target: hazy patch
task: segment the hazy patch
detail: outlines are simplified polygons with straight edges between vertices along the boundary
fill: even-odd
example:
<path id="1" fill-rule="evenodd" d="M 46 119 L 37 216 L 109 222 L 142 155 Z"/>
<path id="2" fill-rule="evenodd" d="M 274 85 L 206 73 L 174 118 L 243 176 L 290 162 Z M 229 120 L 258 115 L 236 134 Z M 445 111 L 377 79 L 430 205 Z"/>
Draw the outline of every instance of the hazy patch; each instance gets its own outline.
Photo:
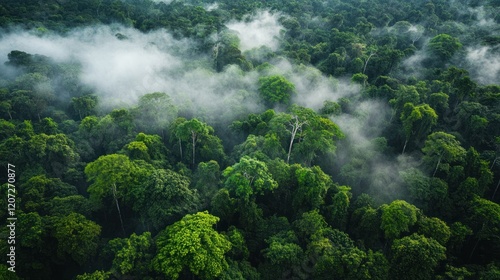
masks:
<path id="1" fill-rule="evenodd" d="M 337 101 L 342 98 L 360 93 L 360 86 L 356 84 L 352 84 L 350 81 L 342 79 L 338 80 L 334 78 L 323 75 L 318 69 L 311 67 L 307 67 L 302 65 L 290 74 L 290 80 L 295 86 L 297 95 L 293 100 L 293 102 L 302 106 L 318 110 L 322 108 L 325 100 L 333 101 Z"/>
<path id="2" fill-rule="evenodd" d="M 360 149 L 374 149 L 372 140 L 375 138 L 380 136 L 387 120 L 389 117 L 390 110 L 386 104 L 373 100 L 363 101 L 353 105 L 353 114 L 343 114 L 332 119 L 340 128 L 343 133 L 345 134 L 346 138 L 345 142 L 353 148 Z"/>
<path id="3" fill-rule="evenodd" d="M 227 28 L 237 31 L 240 39 L 240 49 L 243 51 L 264 46 L 268 47 L 275 52 L 279 46 L 279 40 L 280 30 L 283 29 L 282 25 L 278 22 L 279 14 L 272 14 L 268 11 L 260 11 L 243 21 L 232 21 L 226 24 Z"/>
<path id="4" fill-rule="evenodd" d="M 82 83 L 93 88 L 100 98 L 101 104 L 107 107 L 124 106 L 134 104 L 143 94 L 159 91 L 168 93 L 179 107 L 202 116 L 220 116 L 255 112 L 259 107 L 256 87 L 258 78 L 256 73 L 245 73 L 236 67 L 230 67 L 222 73 L 214 73 L 210 56 L 197 56 L 190 52 L 190 47 L 193 43 L 188 40 L 177 40 L 164 30 L 160 30 L 145 34 L 130 28 L 102 26 L 76 30 L 67 36 L 51 35 L 39 37 L 28 32 L 4 35 L 0 40 L 0 59 L 7 60 L 7 54 L 14 49 L 33 54 L 45 55 L 61 63 L 72 63 L 80 65 L 81 69 L 79 78 Z"/>
<path id="5" fill-rule="evenodd" d="M 401 70 L 397 72 L 399 75 L 403 75 L 405 78 L 410 77 L 421 78 L 424 70 L 423 65 L 424 61 L 429 58 L 428 54 L 425 48 L 417 51 L 412 55 L 403 60 L 398 67 Z"/>
<path id="6" fill-rule="evenodd" d="M 174 1 L 172 0 L 152 0 L 152 2 L 157 3 L 158 3 L 162 2 L 166 4 L 170 4 L 170 3 Z"/>
<path id="7" fill-rule="evenodd" d="M 261 73 L 261 75 L 282 75 L 295 86 L 296 95 L 292 97 L 292 102 L 301 106 L 316 110 L 320 110 L 323 106 L 325 101 L 338 101 L 342 98 L 359 94 L 361 89 L 358 84 L 353 84 L 347 79 L 337 79 L 332 77 L 328 77 L 315 67 L 302 65 L 293 65 L 290 60 L 280 57 L 268 62 L 274 66 Z"/>
<path id="8" fill-rule="evenodd" d="M 400 199 L 406 197 L 408 194 L 406 188 L 403 187 L 404 183 L 401 177 L 400 173 L 411 168 L 417 168 L 419 164 L 413 157 L 406 155 L 399 155 L 394 158 L 378 157 L 376 161 L 372 161 L 368 193 L 380 200 L 380 203 L 388 203 L 396 199 Z"/>
<path id="9" fill-rule="evenodd" d="M 207 4 L 204 6 L 205 10 L 210 11 L 215 10 L 219 7 L 218 3 L 214 3 L 210 4 Z"/>
<path id="10" fill-rule="evenodd" d="M 380 138 L 388 123 L 390 116 L 390 110 L 387 104 L 373 100 L 355 102 L 352 106 L 353 113 L 349 114 L 343 114 L 332 119 L 339 127 L 345 135 L 345 139 L 339 141 L 336 153 L 336 160 L 339 164 L 341 168 L 340 177 L 341 183 L 353 186 L 358 186 L 357 192 L 366 192 L 380 199 L 379 203 L 386 203 L 398 198 L 406 197 L 405 191 L 402 187 L 402 181 L 400 177 L 400 172 L 406 170 L 411 167 L 415 167 L 419 164 L 412 156 L 406 155 L 399 155 L 392 157 L 387 156 L 389 152 L 384 138 Z"/>
<path id="11" fill-rule="evenodd" d="M 491 17 L 490 13 L 489 13 L 485 10 L 483 6 L 479 6 L 481 7 L 473 8 L 468 7 L 469 12 L 470 12 L 476 16 L 478 22 L 476 23 L 480 26 L 485 27 L 491 27 L 496 25 L 496 24 L 495 20 Z"/>
<path id="12" fill-rule="evenodd" d="M 79 75 L 80 82 L 92 88 L 100 98 L 100 104 L 108 108 L 135 104 L 140 96 L 153 92 L 164 92 L 170 95 L 180 110 L 191 112 L 195 115 L 210 118 L 230 118 L 262 110 L 258 93 L 258 79 L 260 75 L 281 74 L 285 76 L 295 85 L 297 94 L 293 101 L 300 105 L 318 110 L 322 107 L 325 100 L 337 101 L 339 98 L 359 93 L 359 87 L 349 82 L 326 77 L 317 68 L 294 65 L 284 58 L 273 61 L 274 66 L 269 73 L 260 73 L 256 71 L 244 72 L 235 66 L 229 67 L 221 73 L 216 73 L 212 66 L 212 58 L 208 55 L 195 55 L 189 50 L 193 43 L 188 40 L 175 40 L 165 29 L 144 34 L 134 29 L 117 26 L 100 26 L 75 30 L 66 36 L 54 35 L 38 36 L 28 32 L 19 32 L 3 36 L 0 40 L 0 57 L 6 61 L 8 52 L 18 50 L 33 54 L 45 55 L 60 63 L 71 63 L 79 65 L 81 71 Z M 248 25 L 260 24 L 263 18 L 268 22 L 276 17 L 266 12 L 262 12 Z M 272 39 L 267 32 L 259 38 Z"/>
<path id="13" fill-rule="evenodd" d="M 479 83 L 484 84 L 500 84 L 500 54 L 499 50 L 495 50 L 490 47 L 482 46 L 484 47 L 467 48 L 467 53 L 466 58 L 469 65 L 468 69 L 471 74 Z"/>

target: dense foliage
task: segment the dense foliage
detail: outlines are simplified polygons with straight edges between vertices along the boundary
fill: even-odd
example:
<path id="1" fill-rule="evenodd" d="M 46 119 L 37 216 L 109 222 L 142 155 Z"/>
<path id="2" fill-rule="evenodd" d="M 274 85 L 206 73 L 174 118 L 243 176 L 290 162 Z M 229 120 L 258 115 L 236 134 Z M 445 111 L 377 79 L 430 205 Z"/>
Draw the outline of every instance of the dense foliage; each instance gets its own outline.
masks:
<path id="1" fill-rule="evenodd" d="M 16 209 L 16 273 L 12 273 L 5 262 L 0 265 L 0 279 L 500 279 L 500 0 L 388 0 L 220 1 L 86 0 L 5 0 L 0 3 L 0 129 L 1 255 L 9 254 L 7 218 L 8 168 L 15 165 Z M 245 24 L 260 30 L 250 43 L 261 41 L 264 31 L 275 30 L 264 44 L 249 46 L 250 29 L 240 30 Z M 39 46 L 39 52 L 23 50 L 23 39 Z M 112 61 L 114 66 L 92 67 L 91 61 Z M 63 47 L 48 51 L 60 44 L 78 52 L 65 56 Z M 139 46 L 145 50 L 140 56 L 127 56 Z M 259 19 L 267 24 L 262 30 L 256 23 Z"/>

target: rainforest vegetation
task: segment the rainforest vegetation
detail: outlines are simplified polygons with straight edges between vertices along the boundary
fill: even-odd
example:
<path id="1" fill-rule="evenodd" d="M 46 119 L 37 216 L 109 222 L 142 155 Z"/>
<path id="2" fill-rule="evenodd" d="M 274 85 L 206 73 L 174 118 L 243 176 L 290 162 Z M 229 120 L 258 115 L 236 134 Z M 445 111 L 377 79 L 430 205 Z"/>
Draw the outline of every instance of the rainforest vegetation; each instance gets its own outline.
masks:
<path id="1" fill-rule="evenodd" d="M 206 0 L 1 0 L 0 5 L 0 243 L 0 279 L 388 279 L 500 279 L 500 0 L 291 0 Z"/>

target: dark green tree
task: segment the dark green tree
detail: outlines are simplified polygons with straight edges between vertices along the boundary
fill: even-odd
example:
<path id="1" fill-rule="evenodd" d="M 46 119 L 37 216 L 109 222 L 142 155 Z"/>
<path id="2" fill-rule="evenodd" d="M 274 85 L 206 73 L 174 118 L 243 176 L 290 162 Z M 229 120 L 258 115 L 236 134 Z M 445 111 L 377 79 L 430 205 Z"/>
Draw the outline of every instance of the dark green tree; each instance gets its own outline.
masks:
<path id="1" fill-rule="evenodd" d="M 391 248 L 392 254 L 390 273 L 391 279 L 410 279 L 414 280 L 421 279 L 433 279 L 435 268 L 438 266 L 439 262 L 445 259 L 446 248 L 439 244 L 438 242 L 431 238 L 427 238 L 421 235 L 414 233 L 414 234 L 395 240 Z"/>
<path id="2" fill-rule="evenodd" d="M 462 46 L 462 45 L 458 39 L 451 36 L 447 34 L 439 34 L 431 39 L 429 42 L 429 51 L 438 58 L 442 60 L 442 61 L 446 61 L 450 59 Z"/>
<path id="3" fill-rule="evenodd" d="M 431 218 L 423 216 L 418 222 L 418 233 L 422 235 L 435 240 L 441 244 L 442 246 L 446 246 L 449 239 L 451 235 L 451 231 L 447 224 L 443 221 L 438 218 L 434 217 Z"/>
<path id="4" fill-rule="evenodd" d="M 209 133 L 213 133 L 213 129 L 211 127 L 195 118 L 190 120 L 179 123 L 176 127 L 175 134 L 179 141 L 184 141 L 191 144 L 192 156 L 192 161 L 191 163 L 194 168 L 195 163 L 196 145 L 200 140 L 203 137 L 209 134 Z M 179 148 L 182 150 L 182 147 Z M 182 151 L 181 156 L 182 158 Z"/>
<path id="5" fill-rule="evenodd" d="M 194 190 L 190 189 L 190 182 L 189 178 L 167 169 L 156 169 L 148 172 L 148 176 L 139 185 L 131 186 L 131 188 L 129 196 L 133 197 L 133 208 L 142 218 L 145 225 L 155 230 L 160 230 L 189 213 L 194 213 L 199 207 L 200 200 L 198 195 Z"/>
<path id="6" fill-rule="evenodd" d="M 283 76 L 279 75 L 273 75 L 259 78 L 259 92 L 264 100 L 268 106 L 272 106 L 280 104 L 288 105 L 292 97 L 295 92 L 295 86 Z"/>
<path id="7" fill-rule="evenodd" d="M 333 187 L 333 183 L 330 177 L 322 171 L 318 165 L 311 168 L 300 168 L 295 171 L 295 175 L 299 186 L 293 195 L 293 204 L 294 208 L 299 214 L 303 211 L 318 209 L 324 204 L 326 195 L 329 188 Z"/>
<path id="8" fill-rule="evenodd" d="M 98 101 L 96 96 L 94 95 L 84 95 L 86 96 L 77 97 L 73 97 L 71 101 L 71 104 L 73 109 L 77 114 L 80 120 L 81 120 L 86 117 L 91 115 L 95 115 L 95 110 Z"/>
<path id="9" fill-rule="evenodd" d="M 168 94 L 161 92 L 155 92 L 146 94 L 140 97 L 137 107 L 133 110 L 136 115 L 135 120 L 142 131 L 149 133 L 156 133 L 164 137 L 164 131 L 177 115 L 178 110 Z"/>
<path id="10" fill-rule="evenodd" d="M 212 198 L 218 191 L 221 183 L 221 177 L 220 179 L 222 173 L 220 169 L 220 165 L 216 161 L 212 160 L 207 162 L 199 162 L 198 166 L 194 175 L 193 182 L 194 187 L 199 194 L 204 206 L 207 206 Z"/>
<path id="11" fill-rule="evenodd" d="M 433 173 L 434 177 L 443 162 L 447 164 L 463 160 L 466 153 L 464 148 L 461 147 L 460 142 L 457 141 L 453 135 L 442 132 L 436 132 L 429 135 L 422 150 L 424 154 L 424 161 L 430 166 L 434 165 L 435 167 Z"/>
<path id="12" fill-rule="evenodd" d="M 116 205 L 117 210 L 123 234 L 125 235 L 125 229 L 120 207 L 119 199 L 120 200 L 126 199 L 127 195 L 134 186 L 135 185 L 133 173 L 136 168 L 127 156 L 116 154 L 107 155 L 99 157 L 96 161 L 89 163 L 85 168 L 85 172 L 87 179 L 92 184 L 87 188 L 91 199 L 100 203 L 107 197 L 111 197 Z"/>
<path id="13" fill-rule="evenodd" d="M 87 219 L 82 215 L 77 213 L 72 213 L 66 216 L 54 217 L 52 218 L 53 222 L 52 236 L 57 240 L 57 252 L 59 257 L 63 259 L 67 256 L 69 256 L 78 263 L 82 265 L 94 256 L 98 247 L 99 237 L 102 228 L 94 222 Z"/>
<path id="14" fill-rule="evenodd" d="M 438 117 L 434 110 L 427 104 L 415 106 L 411 103 L 406 103 L 403 108 L 400 118 L 403 124 L 403 129 L 406 137 L 405 142 L 402 153 L 404 153 L 410 137 L 414 138 L 416 142 L 425 137 L 426 137 L 432 128 L 432 127 L 436 125 Z"/>
<path id="15" fill-rule="evenodd" d="M 417 222 L 417 213 L 418 209 L 413 205 L 403 200 L 395 200 L 389 204 L 385 204 L 380 207 L 382 211 L 381 222 L 381 228 L 384 232 L 386 239 L 393 239 L 397 238 L 404 232 L 408 232 L 413 225 Z"/>
<path id="16" fill-rule="evenodd" d="M 120 239 L 120 238 L 110 240 L 109 245 L 114 254 L 114 257 L 111 270 L 115 271 L 124 276 L 129 275 L 136 277 L 144 277 L 150 274 L 149 265 L 153 257 L 153 250 L 154 242 L 149 231 L 137 236 L 134 232 L 129 238 Z"/>
<path id="17" fill-rule="evenodd" d="M 76 276 L 76 279 L 79 280 L 107 280 L 111 278 L 111 272 L 107 272 L 99 270 L 96 271 L 92 273 L 86 273 L 79 275 Z"/>

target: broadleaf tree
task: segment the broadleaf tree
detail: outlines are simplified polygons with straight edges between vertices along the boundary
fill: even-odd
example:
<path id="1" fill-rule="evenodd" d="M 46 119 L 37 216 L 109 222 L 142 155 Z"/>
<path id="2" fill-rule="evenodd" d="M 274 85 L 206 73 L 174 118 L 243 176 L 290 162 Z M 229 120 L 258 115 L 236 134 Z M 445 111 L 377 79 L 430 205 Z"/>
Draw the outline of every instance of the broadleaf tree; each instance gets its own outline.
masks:
<path id="1" fill-rule="evenodd" d="M 183 270 L 186 268 L 193 274 L 205 279 L 214 279 L 229 267 L 224 255 L 231 249 L 231 243 L 221 234 L 212 227 L 220 220 L 206 211 L 187 215 L 179 221 L 169 226 L 158 235 L 156 243 L 158 252 L 152 263 L 153 269 L 171 279 L 179 279 L 182 275 Z"/>

